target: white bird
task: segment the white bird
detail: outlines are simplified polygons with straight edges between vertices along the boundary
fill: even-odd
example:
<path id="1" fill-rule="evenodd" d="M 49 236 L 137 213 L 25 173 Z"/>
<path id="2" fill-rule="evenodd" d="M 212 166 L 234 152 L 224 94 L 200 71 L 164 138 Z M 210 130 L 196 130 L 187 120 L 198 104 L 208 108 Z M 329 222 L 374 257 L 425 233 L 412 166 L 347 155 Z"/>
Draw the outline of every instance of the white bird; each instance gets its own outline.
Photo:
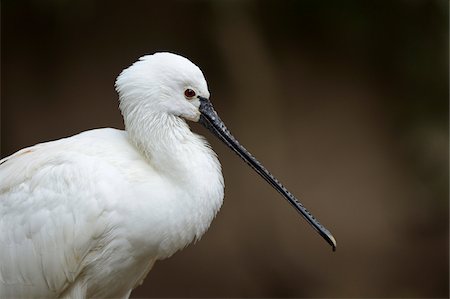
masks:
<path id="1" fill-rule="evenodd" d="M 222 204 L 224 187 L 220 164 L 215 154 L 203 138 L 191 132 L 186 120 L 200 122 L 230 147 L 284 196 L 335 249 L 335 240 L 273 176 L 242 147 L 227 130 L 210 103 L 207 83 L 200 69 L 186 58 L 170 53 L 157 53 L 142 57 L 118 76 L 116 83 L 126 130 L 106 128 L 87 131 L 71 137 L 39 144 L 23 149 L 0 161 L 0 298 L 128 298 L 132 290 L 141 283 L 156 261 L 167 258 L 204 234 Z"/>

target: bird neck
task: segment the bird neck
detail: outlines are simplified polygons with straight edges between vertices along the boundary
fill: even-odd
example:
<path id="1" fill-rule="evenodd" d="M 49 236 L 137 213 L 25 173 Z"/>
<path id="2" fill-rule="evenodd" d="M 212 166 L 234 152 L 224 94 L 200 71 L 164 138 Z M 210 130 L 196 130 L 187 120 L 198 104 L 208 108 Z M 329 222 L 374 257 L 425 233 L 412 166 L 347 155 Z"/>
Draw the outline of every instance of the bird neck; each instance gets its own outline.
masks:
<path id="1" fill-rule="evenodd" d="M 133 118 L 124 117 L 125 121 L 125 126 L 131 140 L 152 166 L 160 172 L 168 175 L 175 176 L 189 175 L 188 163 L 190 158 L 190 153 L 197 151 L 205 145 L 201 138 L 190 131 L 190 129 L 184 119 L 167 113 L 147 113 L 140 115 L 133 115 Z"/>

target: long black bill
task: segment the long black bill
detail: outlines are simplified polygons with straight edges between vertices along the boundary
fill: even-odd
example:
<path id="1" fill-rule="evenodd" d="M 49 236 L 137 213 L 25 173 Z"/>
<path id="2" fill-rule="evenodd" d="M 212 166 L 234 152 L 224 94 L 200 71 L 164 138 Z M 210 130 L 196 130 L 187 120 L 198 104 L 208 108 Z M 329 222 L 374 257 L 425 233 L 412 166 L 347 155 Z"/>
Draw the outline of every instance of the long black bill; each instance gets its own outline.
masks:
<path id="1" fill-rule="evenodd" d="M 211 103 L 208 99 L 199 96 L 200 104 L 199 110 L 201 114 L 199 122 L 226 144 L 250 166 L 278 191 L 306 220 L 311 225 L 332 247 L 334 252 L 336 249 L 336 241 L 330 232 L 315 219 L 312 215 L 278 180 L 252 156 L 231 134 L 214 109 Z"/>

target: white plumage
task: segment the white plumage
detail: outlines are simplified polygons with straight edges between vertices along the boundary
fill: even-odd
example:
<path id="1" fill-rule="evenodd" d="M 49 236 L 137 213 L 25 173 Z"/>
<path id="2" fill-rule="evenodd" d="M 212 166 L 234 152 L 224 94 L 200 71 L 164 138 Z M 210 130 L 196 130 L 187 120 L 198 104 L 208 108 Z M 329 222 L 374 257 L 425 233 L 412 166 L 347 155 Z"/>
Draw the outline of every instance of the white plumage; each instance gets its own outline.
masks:
<path id="1" fill-rule="evenodd" d="M 27 298 L 64 297 L 73 298 L 96 297 L 128 297 L 132 289 L 141 283 L 156 260 L 168 257 L 204 233 L 221 205 L 223 197 L 223 180 L 219 163 L 215 155 L 203 138 L 191 132 L 185 121 L 177 115 L 192 119 L 198 118 L 198 99 L 189 100 L 184 97 L 185 88 L 192 88 L 198 95 L 209 96 L 205 81 L 200 70 L 185 58 L 167 53 L 160 53 L 142 58 L 119 76 L 116 85 L 120 95 L 120 106 L 124 116 L 127 132 L 109 128 L 88 131 L 68 138 L 36 145 L 22 150 L 0 161 L 0 298 Z"/>
<path id="2" fill-rule="evenodd" d="M 170 256 L 204 234 L 222 204 L 224 188 L 220 165 L 215 154 L 203 138 L 191 132 L 185 120 L 200 122 L 241 157 L 292 204 L 318 232 L 335 248 L 335 241 L 332 235 L 231 135 L 212 107 L 206 82 L 200 69 L 184 57 L 168 53 L 158 53 L 143 57 L 120 74 L 116 82 L 126 131 L 108 128 L 88 131 L 71 137 L 32 146 L 0 160 L 0 298 L 128 298 L 132 290 L 141 283 L 156 261 Z"/>

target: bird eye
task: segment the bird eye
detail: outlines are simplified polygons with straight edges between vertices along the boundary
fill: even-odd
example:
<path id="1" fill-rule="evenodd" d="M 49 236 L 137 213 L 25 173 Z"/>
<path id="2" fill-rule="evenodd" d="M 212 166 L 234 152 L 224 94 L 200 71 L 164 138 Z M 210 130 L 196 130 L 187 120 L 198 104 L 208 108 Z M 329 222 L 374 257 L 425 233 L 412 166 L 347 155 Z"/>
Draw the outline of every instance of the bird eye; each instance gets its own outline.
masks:
<path id="1" fill-rule="evenodd" d="M 192 98 L 196 96 L 195 90 L 194 92 L 192 89 L 186 89 L 184 93 L 185 97 L 188 98 Z"/>

